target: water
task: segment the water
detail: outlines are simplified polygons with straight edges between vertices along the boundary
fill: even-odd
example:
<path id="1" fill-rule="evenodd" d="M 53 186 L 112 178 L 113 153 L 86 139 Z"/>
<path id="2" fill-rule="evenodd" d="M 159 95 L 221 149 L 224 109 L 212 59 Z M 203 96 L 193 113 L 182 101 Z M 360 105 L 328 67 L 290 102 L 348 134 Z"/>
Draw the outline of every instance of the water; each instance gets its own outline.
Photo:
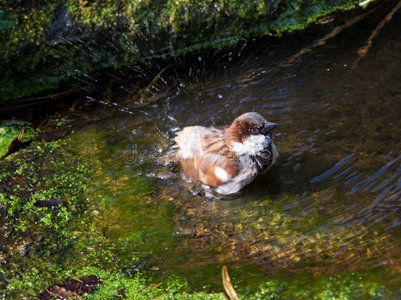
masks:
<path id="1" fill-rule="evenodd" d="M 279 64 L 303 47 L 280 51 L 286 44 L 273 47 L 263 44 L 256 53 L 214 73 L 201 81 L 183 78 L 166 92 L 144 100 L 147 105 L 131 110 L 132 114 L 122 112 L 78 129 L 71 138 L 80 143 L 91 139 L 95 146 L 83 147 L 82 154 L 92 161 L 95 174 L 88 197 L 99 204 L 98 226 L 103 226 L 106 237 L 120 245 L 120 254 L 123 258 L 133 251 L 140 254 L 163 271 L 184 275 L 195 289 L 219 290 L 221 265 L 228 264 L 233 281 L 239 289 L 259 284 L 269 278 L 299 278 L 308 274 L 314 278 L 352 274 L 373 274 L 370 279 L 396 291 L 400 286 L 401 210 L 401 57 L 401 15 L 399 11 L 382 29 L 366 56 L 353 68 L 358 49 L 363 46 L 380 19 L 376 18 L 364 20 L 306 54 L 292 64 Z M 189 125 L 219 126 L 229 124 L 237 116 L 248 111 L 257 111 L 271 121 L 279 124 L 275 138 L 280 154 L 279 162 L 266 174 L 259 177 L 238 195 L 219 199 L 205 196 L 201 188 L 185 183 L 180 177 L 176 167 L 164 167 L 155 163 L 155 158 L 172 145 L 175 131 Z M 138 237 L 132 234 L 142 230 L 142 244 L 134 244 Z"/>

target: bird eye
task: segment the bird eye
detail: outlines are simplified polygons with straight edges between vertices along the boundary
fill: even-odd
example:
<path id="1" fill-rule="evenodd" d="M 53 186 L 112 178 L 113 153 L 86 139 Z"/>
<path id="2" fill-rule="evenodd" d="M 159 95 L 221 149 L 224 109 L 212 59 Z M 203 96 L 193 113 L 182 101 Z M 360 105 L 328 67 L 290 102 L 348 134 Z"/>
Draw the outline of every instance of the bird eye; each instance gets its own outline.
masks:
<path id="1" fill-rule="evenodd" d="M 259 128 L 250 128 L 250 132 L 252 135 L 256 135 L 260 133 L 260 132 Z"/>

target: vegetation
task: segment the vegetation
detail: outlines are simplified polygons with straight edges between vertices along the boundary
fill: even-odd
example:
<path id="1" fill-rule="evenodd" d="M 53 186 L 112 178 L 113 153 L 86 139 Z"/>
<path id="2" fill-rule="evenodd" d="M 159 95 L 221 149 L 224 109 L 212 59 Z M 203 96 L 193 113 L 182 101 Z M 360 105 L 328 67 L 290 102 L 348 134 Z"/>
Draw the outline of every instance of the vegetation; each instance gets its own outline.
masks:
<path id="1" fill-rule="evenodd" d="M 0 125 L 0 158 L 23 128 L 23 142 L 31 141 L 26 147 L 0 160 L 0 292 L 6 298 L 33 298 L 50 286 L 65 283 L 67 279 L 95 276 L 101 280 L 95 290 L 84 294 L 85 299 L 150 299 L 225 299 L 222 284 L 195 286 L 187 274 L 196 272 L 214 282 L 223 264 L 233 264 L 229 269 L 235 290 L 242 299 L 310 299 L 389 298 L 399 291 L 398 281 L 388 282 L 373 274 L 378 270 L 396 278 L 397 272 L 380 264 L 382 256 L 397 259 L 399 251 L 390 247 L 389 236 L 367 230 L 358 241 L 350 228 L 343 231 L 342 240 L 350 240 L 351 249 L 345 249 L 342 243 L 327 244 L 330 232 L 313 232 L 324 216 L 299 218 L 294 229 L 294 217 L 289 216 L 269 198 L 264 201 L 270 212 L 259 215 L 260 207 L 256 213 L 247 204 L 239 212 L 246 221 L 253 212 L 256 219 L 248 224 L 227 221 L 213 227 L 203 226 L 208 217 L 212 217 L 209 204 L 205 211 L 186 197 L 172 197 L 168 190 L 158 191 L 155 177 L 144 174 L 150 167 L 144 162 L 135 162 L 129 166 L 120 158 L 122 142 L 116 147 L 105 132 L 87 128 L 85 133 L 73 133 L 73 137 L 51 142 L 33 139 L 39 133 L 24 122 L 11 121 Z M 70 0 L 66 1 L 18 1 L 0 0 L 0 53 L 1 57 L 0 102 L 54 89 L 69 79 L 83 79 L 96 70 L 121 67 L 198 51 L 208 48 L 219 49 L 234 45 L 242 39 L 250 39 L 268 34 L 277 34 L 300 29 L 337 9 L 352 9 L 358 1 L 221 1 L 118 1 L 105 0 L 101 1 Z M 202 224 L 196 228 L 196 236 L 180 245 L 185 249 L 195 242 L 196 248 L 206 252 L 205 266 L 196 266 L 200 258 L 169 257 L 165 253 L 185 255 L 183 249 L 176 250 L 181 238 L 174 234 L 178 224 L 190 233 L 194 224 Z M 254 262 L 268 258 L 270 265 L 263 283 L 259 279 L 252 282 L 252 268 L 258 268 L 257 263 L 239 267 L 234 265 L 244 257 L 254 258 Z M 374 267 L 366 271 L 342 267 L 358 256 L 369 257 Z M 175 273 L 163 270 L 154 257 L 162 257 L 172 265 L 183 264 L 196 268 Z M 334 271 L 324 272 L 328 266 L 319 262 L 328 260 L 326 256 L 333 253 L 330 263 Z M 186 213 L 196 222 L 176 221 Z M 134 142 L 146 145 L 145 136 Z M 233 233 L 243 237 L 241 246 Z M 118 130 L 113 127 L 113 138 L 118 138 Z M 274 268 L 284 261 L 286 268 Z M 304 239 L 304 232 L 312 232 Z"/>
<path id="2" fill-rule="evenodd" d="M 0 205 L 2 230 L 1 235 L 2 252 L 0 259 L 4 280 L 1 285 L 2 290 L 7 286 L 7 296 L 13 296 L 23 292 L 28 295 L 34 294 L 45 283 L 61 277 L 61 273 L 70 263 L 65 257 L 71 255 L 82 235 L 77 232 L 78 228 L 84 224 L 76 221 L 86 209 L 85 199 L 81 197 L 84 177 L 88 170 L 69 154 L 68 159 L 71 163 L 71 172 L 65 172 L 68 167 L 65 162 L 57 159 L 64 142 L 49 143 L 43 142 L 33 142 L 30 146 L 0 161 L 2 172 L 0 176 Z M 0 140 L 5 141 L 21 129 L 21 124 L 18 128 L 3 125 L 0 129 L 3 133 Z M 46 201 L 52 198 L 62 199 L 63 204 L 58 207 L 41 207 L 36 205 L 41 201 Z M 24 139 L 28 139 L 33 131 L 26 127 Z M 0 150 L 2 154 L 6 152 L 7 147 L 2 142 Z"/>
<path id="3" fill-rule="evenodd" d="M 1 170 L 0 181 L 1 246 L 0 251 L 0 293 L 8 298 L 34 297 L 50 285 L 62 282 L 69 276 L 76 277 L 94 275 L 101 279 L 102 283 L 94 293 L 88 294 L 87 299 L 102 299 L 123 296 L 138 299 L 147 299 L 158 296 L 166 299 L 177 294 L 178 299 L 223 299 L 222 294 L 188 294 L 189 287 L 185 279 L 174 276 L 166 276 L 162 283 L 154 284 L 143 273 L 143 264 L 138 262 L 139 256 L 134 254 L 122 259 L 118 259 L 119 247 L 106 238 L 95 218 L 99 206 L 83 196 L 88 183 L 89 167 L 80 158 L 76 150 L 68 146 L 65 140 L 54 142 L 34 142 L 26 148 L 0 161 Z M 11 125 L 0 126 L 1 153 L 5 153 L 10 142 L 24 126 L 27 133 L 26 138 L 33 136 L 34 131 L 23 124 Z M 41 206 L 37 204 L 55 197 L 62 199 L 62 204 L 55 206 Z M 139 230 L 134 241 L 141 245 L 141 235 Z"/>
<path id="4" fill-rule="evenodd" d="M 151 180 L 132 172 L 130 177 L 124 176 L 114 152 L 113 146 L 104 141 L 108 139 L 101 134 L 97 138 L 90 129 L 85 133 L 74 133 L 73 137 L 53 142 L 35 142 L 0 161 L 1 170 L 0 181 L 1 246 L 0 251 L 0 293 L 8 298 L 35 297 L 47 287 L 65 282 L 68 277 L 77 278 L 94 275 L 102 280 L 94 291 L 85 294 L 85 299 L 109 299 L 114 298 L 145 299 L 157 297 L 161 299 L 225 299 L 222 283 L 221 289 L 200 291 L 189 283 L 185 276 L 162 272 L 154 262 L 153 256 L 160 256 L 168 248 L 173 248 L 174 240 L 168 203 L 158 203 L 155 207 L 149 204 L 154 188 Z M 353 272 L 349 271 L 334 275 L 298 274 L 294 276 L 273 272 L 264 283 L 252 283 L 252 267 L 246 268 L 250 273 L 248 282 L 241 281 L 238 271 L 242 277 L 249 277 L 244 270 L 236 271 L 234 266 L 229 268 L 234 288 L 242 299 L 269 299 L 286 298 L 313 299 L 384 298 L 393 295 L 384 282 L 377 282 L 376 270 Z M 24 128 L 24 141 L 34 136 L 36 132 L 23 123 L 10 123 L 0 126 L 0 154 L 7 152 L 7 144 Z M 222 266 L 208 264 L 200 271 L 215 278 Z M 62 199 L 62 204 L 52 207 L 41 207 L 36 204 L 52 198 Z M 89 144 L 83 143 L 90 135 L 94 141 Z M 158 215 L 156 225 L 149 215 Z M 229 229 L 222 228 L 222 233 L 229 234 Z M 271 220 L 268 226 L 274 226 L 276 220 Z"/>
<path id="5" fill-rule="evenodd" d="M 106 0 L 86 1 L 82 0 L 54 1 L 43 0 L 37 1 L 20 1 L 0 0 L 0 55 L 1 59 L 0 100 L 14 99 L 56 88 L 63 82 L 69 79 L 85 79 L 86 75 L 100 69 L 128 66 L 159 58 L 163 59 L 208 48 L 220 49 L 235 44 L 242 39 L 247 39 L 270 34 L 278 34 L 303 28 L 321 17 L 340 9 L 350 9 L 356 6 L 359 0 L 267 1 L 256 0 L 243 2 L 239 0 L 219 1 L 198 1 L 186 0 L 152 1 L 145 0 L 135 1 L 117 1 Z"/>

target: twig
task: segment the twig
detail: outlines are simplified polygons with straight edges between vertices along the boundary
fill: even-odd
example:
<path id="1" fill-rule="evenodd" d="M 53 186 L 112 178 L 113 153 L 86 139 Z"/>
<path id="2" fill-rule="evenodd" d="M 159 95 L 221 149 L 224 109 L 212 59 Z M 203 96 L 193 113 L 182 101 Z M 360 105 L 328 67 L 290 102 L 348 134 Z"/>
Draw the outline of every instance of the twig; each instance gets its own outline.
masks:
<path id="1" fill-rule="evenodd" d="M 364 57 L 365 57 L 371 46 L 374 38 L 377 36 L 384 25 L 391 20 L 396 11 L 401 8 L 401 1 L 398 2 L 398 3 L 386 16 L 377 26 L 373 31 L 369 37 L 365 46 L 361 47 L 358 51 L 358 56 L 353 63 L 352 68 L 352 69 L 356 68 L 360 60 Z"/>
<path id="2" fill-rule="evenodd" d="M 290 57 L 278 65 L 281 67 L 290 64 L 296 61 L 302 56 L 317 47 L 320 46 L 324 45 L 327 41 L 328 40 L 336 36 L 343 30 L 357 23 L 370 14 L 380 6 L 382 4 L 380 4 L 368 11 L 347 21 L 345 24 L 335 27 L 331 32 L 327 34 L 322 38 L 317 40 L 310 46 L 306 47 L 302 49 L 296 54 Z"/>
<path id="3" fill-rule="evenodd" d="M 22 140 L 24 133 L 24 127 L 19 133 L 19 134 L 17 138 L 19 141 L 23 141 Z"/>
<path id="4" fill-rule="evenodd" d="M 230 300 L 239 300 L 239 298 L 236 293 L 231 283 L 229 275 L 226 266 L 223 266 L 222 269 L 222 279 L 223 285 L 225 289 L 227 295 Z"/>
<path id="5" fill-rule="evenodd" d="M 147 86 L 139 90 L 136 94 L 132 96 L 132 100 L 136 102 L 141 102 L 139 101 L 142 96 L 149 92 L 151 87 L 155 84 L 167 68 L 169 68 L 169 65 L 168 65 L 159 72 L 152 80 Z"/>

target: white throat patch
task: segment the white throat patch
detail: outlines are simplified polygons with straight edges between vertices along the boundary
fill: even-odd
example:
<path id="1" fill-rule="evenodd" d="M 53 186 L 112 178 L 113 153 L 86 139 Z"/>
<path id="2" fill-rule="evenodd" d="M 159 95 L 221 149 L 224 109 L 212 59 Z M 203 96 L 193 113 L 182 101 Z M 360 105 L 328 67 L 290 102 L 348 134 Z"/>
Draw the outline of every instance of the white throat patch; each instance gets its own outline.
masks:
<path id="1" fill-rule="evenodd" d="M 269 142 L 270 142 L 270 138 L 268 136 L 260 135 L 251 135 L 244 139 L 243 143 L 233 142 L 232 144 L 233 148 L 232 148 L 236 155 L 256 155 L 260 153 L 261 151 L 267 147 Z"/>

